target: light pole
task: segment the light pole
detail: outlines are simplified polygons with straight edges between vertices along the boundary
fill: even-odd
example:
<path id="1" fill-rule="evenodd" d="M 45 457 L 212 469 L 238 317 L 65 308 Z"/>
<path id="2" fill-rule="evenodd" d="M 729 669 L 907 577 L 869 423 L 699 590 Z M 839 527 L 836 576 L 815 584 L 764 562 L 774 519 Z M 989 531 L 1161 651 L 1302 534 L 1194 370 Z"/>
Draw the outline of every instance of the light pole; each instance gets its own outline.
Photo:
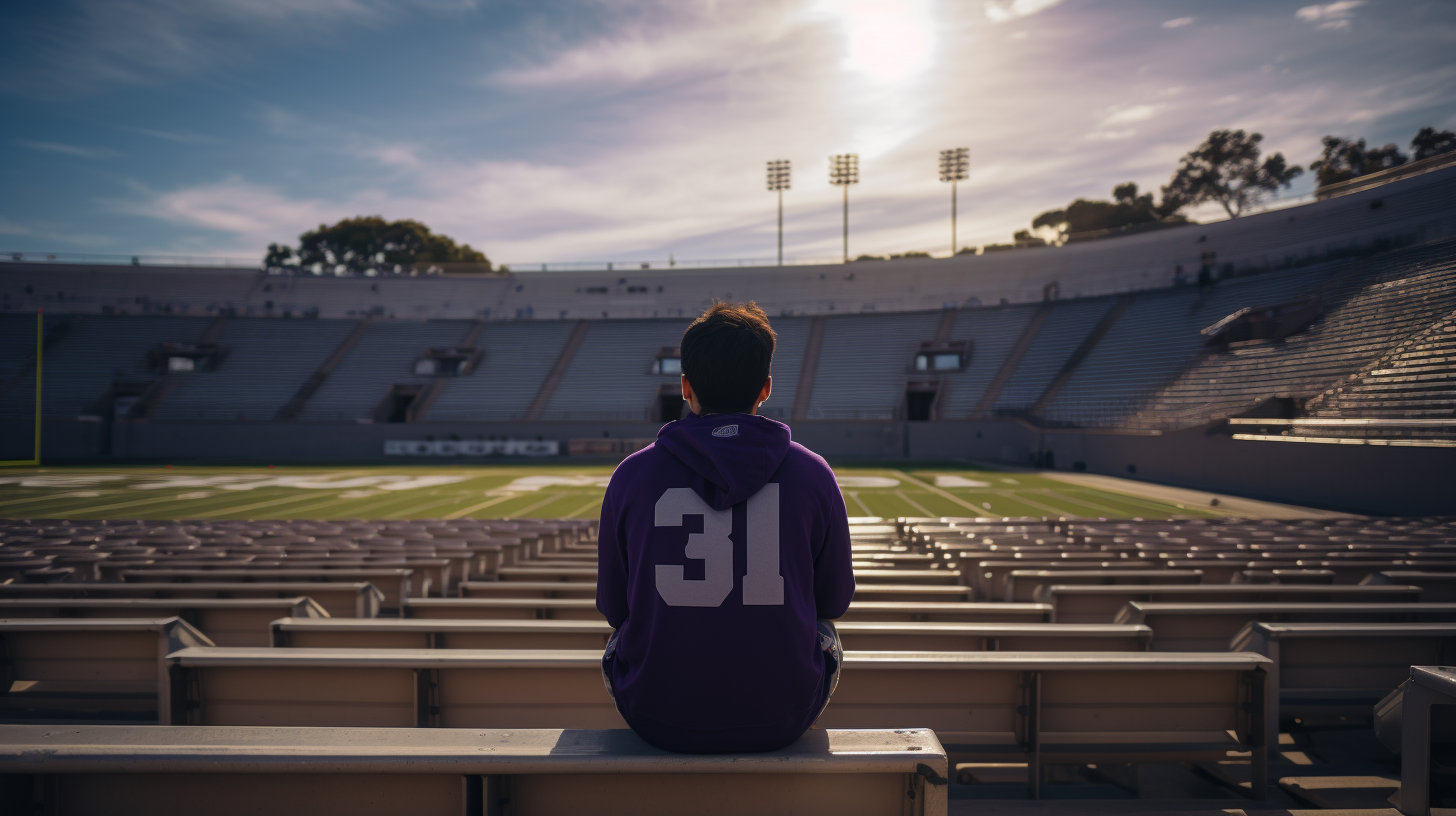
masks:
<path id="1" fill-rule="evenodd" d="M 859 182 L 858 154 L 852 153 L 831 155 L 829 159 L 830 163 L 830 184 L 843 187 L 843 261 L 848 263 L 848 186 Z"/>
<path id="2" fill-rule="evenodd" d="M 783 191 L 790 189 L 791 183 L 791 169 L 789 160 L 769 160 L 767 164 L 767 190 L 778 193 L 778 241 L 777 258 L 779 267 L 783 265 Z"/>
<path id="3" fill-rule="evenodd" d="M 951 221 L 952 234 L 951 255 L 955 256 L 957 249 L 957 233 L 956 229 L 957 211 L 957 182 L 968 178 L 969 156 L 969 148 L 962 147 L 940 151 L 940 182 L 951 182 L 952 196 Z"/>

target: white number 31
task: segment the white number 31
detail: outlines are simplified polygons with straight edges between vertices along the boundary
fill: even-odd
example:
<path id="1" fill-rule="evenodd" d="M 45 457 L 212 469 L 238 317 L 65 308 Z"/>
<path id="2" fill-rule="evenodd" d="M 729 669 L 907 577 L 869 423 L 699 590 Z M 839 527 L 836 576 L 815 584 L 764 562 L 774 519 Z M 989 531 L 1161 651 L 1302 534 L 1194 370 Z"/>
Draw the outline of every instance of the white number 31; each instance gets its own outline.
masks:
<path id="1" fill-rule="evenodd" d="M 680 527 L 684 516 L 699 515 L 703 517 L 703 532 L 689 535 L 685 550 L 686 557 L 705 561 L 705 577 L 700 580 L 685 579 L 683 565 L 656 565 L 655 570 L 656 588 L 668 606 L 719 607 L 732 591 L 735 583 L 733 572 L 732 509 L 714 510 L 690 488 L 669 488 L 655 504 L 655 527 Z M 747 501 L 747 570 L 743 580 L 742 601 L 744 605 L 784 605 L 783 579 L 779 572 L 779 484 L 769 483 Z"/>

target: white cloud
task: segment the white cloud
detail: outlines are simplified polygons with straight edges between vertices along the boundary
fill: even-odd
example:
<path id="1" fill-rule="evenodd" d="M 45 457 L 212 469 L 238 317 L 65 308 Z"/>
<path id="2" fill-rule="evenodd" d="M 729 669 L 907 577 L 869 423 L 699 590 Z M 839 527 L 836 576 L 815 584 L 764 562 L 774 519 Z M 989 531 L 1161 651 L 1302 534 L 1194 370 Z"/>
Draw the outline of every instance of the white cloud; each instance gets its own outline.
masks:
<path id="1" fill-rule="evenodd" d="M 1129 124 L 1149 120 L 1157 114 L 1161 106 L 1148 104 L 1142 104 L 1116 109 L 1102 120 L 1103 125 Z"/>
<path id="2" fill-rule="evenodd" d="M 1002 23 L 1022 17 L 1033 15 L 1059 4 L 1063 0 L 1009 0 L 1009 2 L 990 2 L 985 5 L 985 16 L 995 23 Z"/>
<path id="3" fill-rule="evenodd" d="M 1161 26 L 1166 29 L 1174 29 L 1186 26 L 1195 22 L 1195 17 L 1181 17 L 1168 20 L 1162 23 Z"/>
<path id="4" fill-rule="evenodd" d="M 38 151 L 55 153 L 86 158 L 106 158 L 118 155 L 116 151 L 105 148 L 92 148 L 53 142 L 25 140 L 15 140 L 11 142 L 18 146 Z"/>
<path id="5" fill-rule="evenodd" d="M 1366 0 L 1339 0 L 1335 2 L 1306 6 L 1296 10 L 1296 16 L 1302 21 L 1316 23 L 1319 30 L 1337 30 L 1349 27 L 1351 19 L 1354 15 L 1354 10 L 1366 4 Z"/>

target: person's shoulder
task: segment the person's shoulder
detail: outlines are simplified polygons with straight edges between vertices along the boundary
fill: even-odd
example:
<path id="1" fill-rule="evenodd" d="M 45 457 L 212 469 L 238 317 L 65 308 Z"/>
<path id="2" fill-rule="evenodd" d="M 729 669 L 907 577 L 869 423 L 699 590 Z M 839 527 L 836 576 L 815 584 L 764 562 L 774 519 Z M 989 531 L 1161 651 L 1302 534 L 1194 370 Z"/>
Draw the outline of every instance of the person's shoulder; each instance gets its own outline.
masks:
<path id="1" fill-rule="evenodd" d="M 644 471 L 657 467 L 663 456 L 671 456 L 666 451 L 658 447 L 655 442 L 630 454 L 621 461 L 613 472 L 613 481 L 620 476 L 624 478 L 634 477 Z"/>
<path id="2" fill-rule="evenodd" d="M 820 475 L 831 480 L 834 480 L 834 472 L 825 460 L 820 456 L 797 442 L 790 442 L 789 448 L 785 456 L 784 465 L 791 467 L 805 475 Z"/>

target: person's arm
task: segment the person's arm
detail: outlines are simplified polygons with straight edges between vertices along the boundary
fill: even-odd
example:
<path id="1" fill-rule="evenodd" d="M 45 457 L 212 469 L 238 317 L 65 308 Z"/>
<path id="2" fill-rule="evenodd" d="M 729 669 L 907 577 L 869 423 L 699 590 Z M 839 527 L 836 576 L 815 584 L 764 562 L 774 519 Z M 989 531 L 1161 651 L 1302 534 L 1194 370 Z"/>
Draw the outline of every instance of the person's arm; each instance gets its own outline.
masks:
<path id="1" fill-rule="evenodd" d="M 621 527 L 621 515 L 617 500 L 617 495 L 610 485 L 604 497 L 600 516 L 598 538 L 598 569 L 596 606 L 614 630 L 620 628 L 627 618 L 629 612 L 627 593 L 628 581 L 624 531 Z"/>
<path id="2" fill-rule="evenodd" d="M 842 496 L 836 486 L 830 489 L 822 505 L 825 509 L 824 537 L 815 560 L 814 586 L 817 616 L 821 620 L 832 620 L 841 617 L 847 610 L 855 590 L 852 561 L 852 555 L 847 514 Z"/>

